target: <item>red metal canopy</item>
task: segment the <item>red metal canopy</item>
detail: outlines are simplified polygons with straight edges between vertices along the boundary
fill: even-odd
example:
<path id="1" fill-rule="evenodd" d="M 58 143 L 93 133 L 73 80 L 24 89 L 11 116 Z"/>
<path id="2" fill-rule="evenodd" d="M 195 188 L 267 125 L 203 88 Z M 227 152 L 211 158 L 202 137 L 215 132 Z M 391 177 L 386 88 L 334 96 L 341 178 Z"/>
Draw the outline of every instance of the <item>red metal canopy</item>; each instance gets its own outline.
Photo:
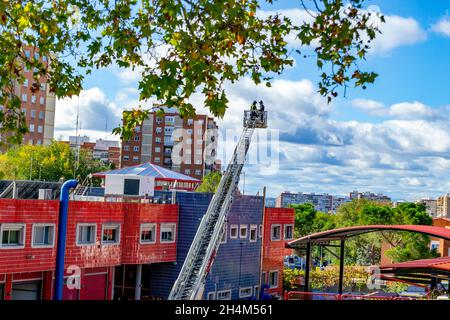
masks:
<path id="1" fill-rule="evenodd" d="M 448 256 L 432 259 L 424 259 L 399 263 L 390 264 L 382 265 L 380 268 L 384 271 L 392 271 L 409 269 L 432 269 L 437 270 L 446 271 L 450 272 L 450 257 Z"/>
<path id="2" fill-rule="evenodd" d="M 368 225 L 364 226 L 355 226 L 335 229 L 311 234 L 295 240 L 286 243 L 286 247 L 296 249 L 305 247 L 308 242 L 312 244 L 324 244 L 334 240 L 343 240 L 346 238 L 366 233 L 381 231 L 407 231 L 424 234 L 435 237 L 450 240 L 450 229 L 440 227 L 419 225 Z"/>

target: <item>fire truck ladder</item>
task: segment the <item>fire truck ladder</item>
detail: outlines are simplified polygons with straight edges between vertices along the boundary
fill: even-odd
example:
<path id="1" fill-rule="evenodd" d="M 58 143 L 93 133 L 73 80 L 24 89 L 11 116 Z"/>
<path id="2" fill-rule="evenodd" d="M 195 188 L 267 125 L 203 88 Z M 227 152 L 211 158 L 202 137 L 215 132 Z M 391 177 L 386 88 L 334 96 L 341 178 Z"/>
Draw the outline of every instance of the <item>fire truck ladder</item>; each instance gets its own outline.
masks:
<path id="1" fill-rule="evenodd" d="M 238 185 L 241 171 L 243 167 L 254 129 L 267 127 L 267 111 L 259 110 L 246 111 L 244 113 L 244 128 L 236 147 L 232 158 L 227 168 L 211 201 L 205 214 L 202 219 L 178 277 L 172 288 L 168 298 L 170 300 L 192 300 L 201 299 L 203 293 L 205 281 L 213 263 L 216 254 L 225 231 L 224 229 L 225 221 L 233 200 L 234 195 Z"/>

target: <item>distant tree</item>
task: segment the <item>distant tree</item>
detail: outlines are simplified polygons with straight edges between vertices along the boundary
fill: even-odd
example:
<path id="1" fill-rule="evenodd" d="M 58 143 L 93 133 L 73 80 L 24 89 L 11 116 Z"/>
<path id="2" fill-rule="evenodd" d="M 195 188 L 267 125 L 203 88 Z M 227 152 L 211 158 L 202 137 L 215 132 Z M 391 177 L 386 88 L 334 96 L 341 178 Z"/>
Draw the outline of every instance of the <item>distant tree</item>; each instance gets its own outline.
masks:
<path id="1" fill-rule="evenodd" d="M 67 143 L 53 141 L 50 145 L 46 146 L 42 145 L 38 146 L 27 145 L 11 148 L 5 153 L 0 156 L 0 177 L 3 179 L 28 180 L 58 181 L 62 179 L 66 180 L 74 177 L 75 153 L 72 151 Z M 92 158 L 92 154 L 87 150 L 81 149 L 75 178 L 79 178 L 84 179 L 88 174 L 109 169 L 110 168 L 99 161 Z"/>
<path id="2" fill-rule="evenodd" d="M 264 83 L 269 86 L 272 78 L 294 63 L 293 53 L 312 58 L 320 72 L 318 92 L 330 101 L 338 95 L 339 88 L 346 88 L 351 85 L 365 89 L 366 85 L 375 81 L 377 74 L 363 70 L 358 62 L 366 58 L 371 42 L 379 32 L 377 21 L 384 22 L 384 17 L 363 7 L 365 0 L 299 0 L 298 5 L 304 8 L 309 18 L 298 23 L 280 14 L 260 14 L 260 6 L 273 0 L 127 0 L 105 1 L 79 0 L 12 0 L 0 2 L 0 105 L 5 106 L 0 112 L 0 133 L 7 133 L 8 143 L 22 143 L 23 134 L 27 132 L 25 117 L 21 111 L 21 102 L 14 89 L 15 84 L 24 82 L 23 69 L 33 70 L 34 81 L 30 85 L 32 91 L 39 90 L 39 79 L 46 76 L 49 89 L 59 98 L 77 96 L 82 89 L 85 76 L 97 68 L 112 66 L 132 69 L 142 77 L 139 83 L 140 103 L 154 98 L 166 106 L 179 108 L 181 116 L 194 115 L 195 109 L 189 100 L 195 92 L 202 92 L 204 104 L 214 116 L 223 117 L 229 104 L 224 86 L 228 82 L 234 82 L 247 75 L 257 84 Z M 115 128 L 113 132 L 119 134 L 126 139 L 131 137 L 134 128 L 146 118 L 148 112 L 137 105 L 133 111 L 126 115 L 124 127 Z M 25 46 L 38 47 L 40 55 L 48 57 L 46 62 L 25 53 Z M 287 42 L 293 36 L 306 51 L 292 50 Z"/>
<path id="3" fill-rule="evenodd" d="M 220 172 L 211 172 L 204 177 L 201 184 L 196 190 L 196 192 L 215 193 L 220 183 L 220 182 L 222 175 Z"/>
<path id="4" fill-rule="evenodd" d="M 315 232 L 314 226 L 314 222 L 316 218 L 317 212 L 312 204 L 308 203 L 303 204 L 293 204 L 289 206 L 295 210 L 295 216 L 294 237 L 301 237 L 309 234 Z"/>

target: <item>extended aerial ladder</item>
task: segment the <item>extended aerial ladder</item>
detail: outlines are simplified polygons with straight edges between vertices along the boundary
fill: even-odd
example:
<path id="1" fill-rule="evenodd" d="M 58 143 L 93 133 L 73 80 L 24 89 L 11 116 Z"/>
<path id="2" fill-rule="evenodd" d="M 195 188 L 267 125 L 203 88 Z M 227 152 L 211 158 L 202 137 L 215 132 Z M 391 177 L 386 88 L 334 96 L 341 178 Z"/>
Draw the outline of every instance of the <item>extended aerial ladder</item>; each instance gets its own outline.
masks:
<path id="1" fill-rule="evenodd" d="M 206 278 L 212 266 L 216 254 L 225 231 L 224 229 L 226 217 L 230 209 L 239 181 L 240 174 L 244 165 L 247 152 L 249 148 L 253 132 L 255 128 L 267 128 L 267 112 L 260 101 L 260 109 L 256 109 L 256 102 L 254 102 L 251 110 L 244 111 L 243 131 L 238 142 L 233 155 L 206 212 L 201 221 L 198 229 L 179 275 L 173 286 L 168 298 L 170 300 L 197 300 L 202 298 Z"/>

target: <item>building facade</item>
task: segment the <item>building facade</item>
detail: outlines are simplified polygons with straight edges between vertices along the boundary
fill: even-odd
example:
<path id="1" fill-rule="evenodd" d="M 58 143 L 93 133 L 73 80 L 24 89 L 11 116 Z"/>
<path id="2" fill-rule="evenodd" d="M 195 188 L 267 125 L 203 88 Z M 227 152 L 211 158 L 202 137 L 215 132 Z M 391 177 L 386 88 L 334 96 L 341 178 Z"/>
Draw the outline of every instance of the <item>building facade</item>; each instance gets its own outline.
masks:
<path id="1" fill-rule="evenodd" d="M 90 142 L 90 138 L 86 136 L 70 136 L 68 142 L 70 145 L 70 147 L 75 149 L 78 145 L 81 149 L 88 150 L 92 154 L 92 158 L 100 161 L 105 164 L 113 164 L 116 168 L 120 166 L 120 145 L 119 141 L 98 139 L 94 142 Z"/>
<path id="2" fill-rule="evenodd" d="M 448 194 L 438 197 L 436 205 L 437 205 L 436 212 L 436 217 L 439 218 L 450 218 L 450 194 Z"/>
<path id="3" fill-rule="evenodd" d="M 425 205 L 426 211 L 431 217 L 436 218 L 437 216 L 437 200 L 429 198 L 427 199 L 425 199 L 417 200 L 416 203 L 420 203 L 424 205 Z"/>
<path id="4" fill-rule="evenodd" d="M 276 207 L 281 208 L 285 208 L 292 204 L 302 204 L 309 203 L 314 205 L 315 210 L 327 213 L 332 211 L 333 207 L 333 199 L 332 195 L 326 194 L 304 193 L 299 193 L 283 192 L 277 197 L 276 202 Z"/>
<path id="5" fill-rule="evenodd" d="M 156 110 L 151 112 L 146 120 L 143 121 L 142 126 L 136 126 L 133 138 L 122 142 L 121 155 L 121 167 L 125 167 L 135 165 L 146 162 L 150 162 L 169 169 L 178 172 L 200 179 L 208 173 L 217 169 L 218 163 L 216 159 L 217 153 L 217 146 L 218 128 L 213 118 L 203 115 L 197 115 L 193 118 L 182 119 L 175 108 L 164 108 L 164 114 L 159 114 Z"/>
<path id="6" fill-rule="evenodd" d="M 370 192 L 362 192 L 354 191 L 349 193 L 349 196 L 350 200 L 365 199 L 378 202 L 383 202 L 388 203 L 392 201 L 390 197 L 387 196 L 382 194 L 378 194 Z"/>
<path id="7" fill-rule="evenodd" d="M 21 99 L 21 110 L 25 117 L 29 132 L 24 135 L 23 144 L 42 145 L 48 145 L 54 137 L 55 106 L 56 102 L 55 95 L 50 92 L 46 77 L 41 77 L 37 87 L 33 87 L 33 74 L 34 70 L 29 69 L 24 65 L 22 73 L 25 79 L 22 84 L 16 83 L 14 89 L 16 95 Z M 46 67 L 49 62 L 49 58 L 45 56 L 40 56 L 38 49 L 33 47 L 24 47 L 24 53 L 27 59 L 38 59 Z"/>

